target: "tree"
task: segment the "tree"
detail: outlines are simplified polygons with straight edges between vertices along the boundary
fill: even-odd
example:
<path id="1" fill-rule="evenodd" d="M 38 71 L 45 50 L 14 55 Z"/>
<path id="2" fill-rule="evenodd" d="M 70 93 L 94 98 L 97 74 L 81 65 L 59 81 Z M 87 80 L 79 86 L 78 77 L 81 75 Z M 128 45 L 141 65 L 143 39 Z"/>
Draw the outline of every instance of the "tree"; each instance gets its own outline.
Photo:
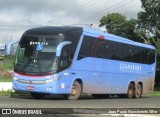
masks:
<path id="1" fill-rule="evenodd" d="M 137 22 L 135 19 L 127 20 L 125 16 L 119 13 L 110 13 L 112 14 L 107 14 L 107 15 L 102 17 L 100 21 L 100 25 L 98 26 L 102 27 L 100 26 L 105 26 L 106 29 L 108 33 L 114 34 L 120 36 L 136 41 L 142 41 L 144 40 L 139 40 L 138 36 L 135 32 L 135 30 Z"/>
<path id="2" fill-rule="evenodd" d="M 145 10 L 143 12 L 139 12 L 138 15 L 138 28 L 137 32 L 139 35 L 144 41 L 146 43 L 154 45 L 157 49 L 156 48 L 156 53 L 159 54 L 160 54 L 160 1 L 158 0 L 141 0 L 142 4 L 142 8 Z"/>
<path id="3" fill-rule="evenodd" d="M 158 0 L 141 0 L 142 4 L 142 8 L 145 10 L 143 12 L 139 12 L 138 15 L 138 24 L 137 31 L 139 35 L 144 41 L 146 43 L 154 45 L 156 48 L 156 52 L 157 56 L 158 56 L 160 55 L 160 1 Z M 160 82 L 160 77 L 159 79 L 160 71 L 160 58 L 158 57 L 157 58 L 157 65 L 156 80 L 155 78 L 156 84 L 159 84 Z"/>

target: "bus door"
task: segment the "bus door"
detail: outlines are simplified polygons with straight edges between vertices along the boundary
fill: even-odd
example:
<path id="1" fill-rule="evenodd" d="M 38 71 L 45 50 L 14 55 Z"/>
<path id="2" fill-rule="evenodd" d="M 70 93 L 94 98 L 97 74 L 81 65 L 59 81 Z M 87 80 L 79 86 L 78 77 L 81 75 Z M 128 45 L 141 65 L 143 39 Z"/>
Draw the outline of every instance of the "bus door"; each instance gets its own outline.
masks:
<path id="1" fill-rule="evenodd" d="M 105 41 L 104 39 L 96 38 L 95 38 L 93 43 L 92 52 L 92 56 L 96 57 L 95 58 L 95 60 L 94 58 L 92 62 L 93 64 L 92 63 L 93 73 L 94 71 L 93 75 L 97 83 L 104 83 L 105 81 L 105 74 L 104 70 L 105 64 L 104 65 L 105 61 L 104 56 L 105 52 L 104 54 Z"/>
<path id="2" fill-rule="evenodd" d="M 59 65 L 58 70 L 59 72 L 67 68 L 71 65 L 71 60 L 73 56 L 71 58 L 71 50 L 70 46 L 71 42 L 67 41 L 63 42 L 62 43 L 58 45 L 56 52 L 56 56 L 60 58 L 59 59 L 58 62 L 59 60 L 59 64 L 58 67 Z"/>

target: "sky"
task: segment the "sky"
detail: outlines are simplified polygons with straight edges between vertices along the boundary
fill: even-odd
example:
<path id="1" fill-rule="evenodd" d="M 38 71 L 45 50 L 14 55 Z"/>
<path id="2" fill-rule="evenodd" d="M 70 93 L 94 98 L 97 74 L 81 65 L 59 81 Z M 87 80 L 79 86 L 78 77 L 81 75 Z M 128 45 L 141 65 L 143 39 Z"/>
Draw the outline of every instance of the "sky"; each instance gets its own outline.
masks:
<path id="1" fill-rule="evenodd" d="M 78 26 L 89 27 L 91 23 L 92 24 L 93 24 L 92 28 L 95 29 L 99 29 L 98 25 L 101 18 L 109 13 L 114 13 L 112 12 L 120 13 L 124 15 L 129 19 L 133 18 L 137 18 L 137 13 L 143 10 L 141 7 L 141 3 L 140 0 L 0 0 L 0 43 L 4 43 L 7 44 L 11 41 L 15 40 L 19 40 L 24 32 L 29 29 L 34 27 L 45 26 L 66 26 L 64 25 Z"/>

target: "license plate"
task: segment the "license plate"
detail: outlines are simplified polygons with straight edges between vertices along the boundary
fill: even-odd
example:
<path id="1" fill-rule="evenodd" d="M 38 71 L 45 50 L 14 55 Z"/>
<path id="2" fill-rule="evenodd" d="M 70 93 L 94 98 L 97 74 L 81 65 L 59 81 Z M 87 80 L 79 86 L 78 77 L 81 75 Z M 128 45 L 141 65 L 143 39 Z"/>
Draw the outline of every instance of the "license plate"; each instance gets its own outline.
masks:
<path id="1" fill-rule="evenodd" d="M 27 86 L 27 90 L 34 90 L 34 86 Z"/>

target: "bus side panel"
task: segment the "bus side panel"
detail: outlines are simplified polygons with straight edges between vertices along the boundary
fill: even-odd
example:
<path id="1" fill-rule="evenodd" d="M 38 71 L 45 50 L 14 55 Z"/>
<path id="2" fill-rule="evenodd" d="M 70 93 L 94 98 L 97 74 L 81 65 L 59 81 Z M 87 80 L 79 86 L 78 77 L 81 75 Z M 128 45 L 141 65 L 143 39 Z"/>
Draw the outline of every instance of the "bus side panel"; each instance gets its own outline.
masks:
<path id="1" fill-rule="evenodd" d="M 143 85 L 143 93 L 148 93 L 153 91 L 154 89 L 154 77 L 150 76 L 151 77 L 145 76 L 144 80 L 142 81 Z"/>

